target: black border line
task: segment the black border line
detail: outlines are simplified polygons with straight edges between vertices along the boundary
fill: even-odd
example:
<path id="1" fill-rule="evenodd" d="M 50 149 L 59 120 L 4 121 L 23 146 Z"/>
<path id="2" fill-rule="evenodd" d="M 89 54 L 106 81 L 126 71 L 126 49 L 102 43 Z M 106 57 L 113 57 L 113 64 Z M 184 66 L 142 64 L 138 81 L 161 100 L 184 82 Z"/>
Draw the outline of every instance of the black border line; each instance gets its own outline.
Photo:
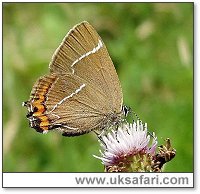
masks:
<path id="1" fill-rule="evenodd" d="M 189 2 L 191 1 L 185 2 L 176 1 L 172 2 L 155 1 L 147 2 L 120 2 L 122 1 L 116 2 L 71 2 L 73 1 L 65 2 L 37 2 L 17 2 L 7 1 L 9 2 L 2 1 L 2 52 L 2 95 L 3 93 L 3 43 L 3 5 L 6 4 L 20 4 L 25 3 L 23 4 L 33 3 L 37 4 L 42 3 L 47 3 L 51 4 L 56 3 L 83 3 L 81 4 L 88 3 L 108 3 L 106 4 L 115 3 L 136 3 L 140 4 L 144 3 L 148 4 L 149 3 L 173 3 L 192 4 L 193 6 L 193 57 L 193 172 L 160 172 L 163 173 L 167 173 L 165 174 L 172 173 L 193 173 L 193 187 L 4 187 L 3 184 L 3 174 L 6 173 L 57 173 L 77 173 L 81 174 L 88 173 L 104 173 L 105 175 L 108 173 L 102 172 L 3 172 L 3 94 L 2 97 L 2 188 L 16 188 L 18 189 L 23 188 L 27 189 L 36 188 L 48 188 L 52 189 L 57 188 L 75 188 L 79 189 L 83 188 L 96 189 L 111 189 L 109 188 L 116 189 L 129 189 L 136 188 L 142 189 L 155 188 L 162 189 L 162 188 L 166 189 L 170 188 L 171 189 L 181 188 L 186 189 L 195 188 L 195 170 L 194 172 L 196 159 L 195 154 L 195 130 L 194 130 L 196 125 L 195 122 L 195 111 L 196 113 L 195 104 L 195 59 L 196 55 L 195 48 L 195 27 L 194 27 L 196 22 L 195 17 L 195 2 Z M 141 172 L 144 174 L 148 174 L 148 172 Z"/>

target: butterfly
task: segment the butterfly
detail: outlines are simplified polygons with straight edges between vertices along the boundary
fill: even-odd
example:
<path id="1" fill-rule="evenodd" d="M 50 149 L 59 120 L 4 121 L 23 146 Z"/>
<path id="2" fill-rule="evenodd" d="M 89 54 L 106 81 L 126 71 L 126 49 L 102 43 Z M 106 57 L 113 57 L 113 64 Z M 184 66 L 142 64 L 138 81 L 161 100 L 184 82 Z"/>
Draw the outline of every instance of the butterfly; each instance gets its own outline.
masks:
<path id="1" fill-rule="evenodd" d="M 101 132 L 112 126 L 118 125 L 122 120 L 124 114 L 123 97 L 121 86 L 115 68 L 106 48 L 106 47 L 101 38 L 92 26 L 87 22 L 85 21 L 78 24 L 71 29 L 64 38 L 60 45 L 56 50 L 49 65 L 50 73 L 39 78 L 34 85 L 31 92 L 29 101 L 23 102 L 23 105 L 28 109 L 27 118 L 28 118 L 30 127 L 41 133 L 46 133 L 51 130 L 57 130 L 61 131 L 63 136 L 78 136 L 93 131 L 97 131 Z"/>

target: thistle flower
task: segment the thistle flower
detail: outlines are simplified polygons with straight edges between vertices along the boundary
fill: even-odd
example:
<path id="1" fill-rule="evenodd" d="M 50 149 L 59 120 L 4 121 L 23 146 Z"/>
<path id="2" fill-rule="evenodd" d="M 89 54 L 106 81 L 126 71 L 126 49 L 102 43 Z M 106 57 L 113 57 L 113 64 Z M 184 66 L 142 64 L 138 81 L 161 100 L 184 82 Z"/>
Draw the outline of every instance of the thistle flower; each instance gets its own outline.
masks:
<path id="1" fill-rule="evenodd" d="M 154 159 L 156 154 L 157 138 L 154 133 L 152 135 L 148 135 L 147 128 L 147 124 L 144 125 L 139 119 L 131 124 L 121 124 L 123 125 L 117 129 L 119 130 L 109 132 L 108 134 L 101 137 L 100 144 L 104 151 L 100 151 L 101 156 L 93 156 L 101 160 L 105 167 L 105 171 L 110 172 L 151 172 L 155 170 L 152 166 L 154 163 Z"/>

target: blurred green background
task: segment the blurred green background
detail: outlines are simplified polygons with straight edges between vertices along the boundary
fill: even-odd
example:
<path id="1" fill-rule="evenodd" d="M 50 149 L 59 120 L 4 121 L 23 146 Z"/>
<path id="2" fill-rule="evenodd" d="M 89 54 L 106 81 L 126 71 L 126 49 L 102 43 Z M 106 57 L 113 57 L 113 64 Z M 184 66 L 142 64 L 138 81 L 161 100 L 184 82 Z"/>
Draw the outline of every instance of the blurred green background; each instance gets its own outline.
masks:
<path id="1" fill-rule="evenodd" d="M 96 29 L 106 44 L 119 76 L 122 85 L 124 96 L 124 103 L 130 106 L 148 126 L 150 130 L 155 132 L 158 137 L 159 144 L 163 144 L 165 138 L 169 137 L 172 141 L 173 146 L 178 151 L 175 159 L 168 163 L 165 168 L 165 172 L 193 172 L 193 166 L 193 3 L 188 3 L 3 3 L 3 10 L 3 172 L 103 172 L 103 167 L 100 161 L 94 158 L 92 154 L 99 155 L 99 144 L 94 134 L 89 134 L 78 137 L 70 138 L 62 137 L 60 133 L 53 132 L 46 135 L 36 133 L 34 129 L 29 128 L 26 114 L 27 110 L 21 106 L 22 102 L 28 100 L 32 86 L 38 77 L 48 73 L 48 64 L 54 52 L 69 29 L 83 20 L 89 21 Z"/>

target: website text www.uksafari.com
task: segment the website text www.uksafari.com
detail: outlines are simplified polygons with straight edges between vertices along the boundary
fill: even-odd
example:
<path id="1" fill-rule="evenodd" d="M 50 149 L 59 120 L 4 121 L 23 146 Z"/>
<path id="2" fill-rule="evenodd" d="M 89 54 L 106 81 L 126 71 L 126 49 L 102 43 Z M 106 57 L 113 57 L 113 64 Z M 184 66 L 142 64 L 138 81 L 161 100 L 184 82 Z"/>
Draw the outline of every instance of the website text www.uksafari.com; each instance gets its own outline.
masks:
<path id="1" fill-rule="evenodd" d="M 182 187 L 188 187 L 189 184 L 190 186 L 191 179 L 190 181 L 190 177 L 184 176 L 176 176 L 178 175 L 171 176 L 174 174 L 166 174 L 166 176 L 160 176 L 160 174 L 157 174 L 153 176 L 149 174 L 143 174 L 135 176 L 134 174 L 113 174 L 110 176 L 99 176 L 101 177 L 95 176 L 76 176 L 75 179 L 76 184 L 82 186 L 86 185 L 91 186 L 95 185 L 110 186 L 139 186 L 144 187 L 142 186 L 149 187 L 147 186 L 162 187 L 160 186 L 166 187 L 170 186 L 177 187 L 181 186 Z"/>

